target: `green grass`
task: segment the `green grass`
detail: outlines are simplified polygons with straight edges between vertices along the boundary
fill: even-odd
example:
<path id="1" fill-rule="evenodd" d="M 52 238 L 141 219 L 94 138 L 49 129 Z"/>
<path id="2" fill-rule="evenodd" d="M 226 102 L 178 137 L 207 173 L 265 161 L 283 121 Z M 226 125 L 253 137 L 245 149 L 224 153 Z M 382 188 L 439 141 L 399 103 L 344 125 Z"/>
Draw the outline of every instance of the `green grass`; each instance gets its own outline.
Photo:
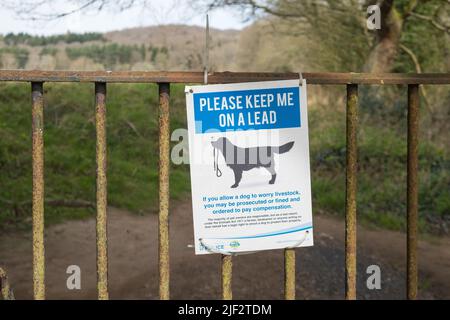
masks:
<path id="1" fill-rule="evenodd" d="M 358 136 L 358 167 L 357 186 L 358 220 L 367 224 L 395 230 L 406 230 L 406 174 L 407 142 L 405 121 L 395 121 L 392 115 L 373 115 L 373 110 L 361 108 Z M 345 115 L 342 111 L 334 110 L 329 106 L 310 109 L 310 134 L 313 204 L 315 209 L 344 216 L 345 212 L 345 159 L 346 155 L 345 134 Z M 443 232 L 443 227 L 450 219 L 450 151 L 439 146 L 421 134 L 419 152 L 419 231 L 437 234 Z"/>
<path id="2" fill-rule="evenodd" d="M 158 90 L 156 85 L 108 85 L 107 106 L 108 183 L 108 204 L 138 213 L 156 211 L 158 194 Z M 45 84 L 45 195 L 47 199 L 58 199 L 95 201 L 95 121 L 93 84 Z M 0 86 L 0 187 L 0 199 L 15 203 L 20 203 L 31 199 L 32 186 L 31 155 L 31 125 L 30 90 L 29 85 L 9 84 Z M 171 166 L 171 198 L 179 198 L 188 193 L 190 188 L 188 166 Z M 54 223 L 70 218 L 79 218 L 93 215 L 92 210 L 45 207 L 46 223 Z M 29 205 L 17 216 L 13 209 L 0 200 L 0 222 L 3 226 L 29 221 Z M 172 128 L 186 127 L 184 103 L 181 98 L 174 98 L 172 106 Z M 175 96 L 183 95 L 183 88 L 174 86 L 172 91 Z"/>
<path id="3" fill-rule="evenodd" d="M 139 214 L 156 212 L 158 197 L 158 94 L 156 85 L 138 84 L 108 85 L 107 108 L 108 179 L 108 203 L 113 206 L 126 209 Z M 45 84 L 45 195 L 47 199 L 85 200 L 95 202 L 95 131 L 94 92 L 92 84 Z M 358 138 L 359 165 L 358 172 L 358 221 L 395 230 L 404 230 L 406 219 L 406 129 L 403 121 L 395 121 L 395 115 L 373 115 L 374 109 L 361 108 Z M 31 113 L 30 88 L 28 84 L 1 84 L 0 89 L 0 227 L 28 227 L 30 223 L 30 204 L 22 206 L 20 211 L 14 210 L 14 205 L 31 199 L 32 188 L 31 155 Z M 343 216 L 345 205 L 345 113 L 334 106 L 311 106 L 309 112 L 313 202 L 314 212 L 324 212 Z M 448 148 L 439 147 L 430 140 L 421 138 L 419 153 L 420 170 L 419 175 L 420 231 L 436 233 L 442 221 L 448 221 L 450 214 L 450 156 Z M 171 164 L 170 190 L 172 199 L 180 199 L 189 195 L 190 187 L 188 166 Z M 171 129 L 186 128 L 184 87 L 180 85 L 171 85 Z M 46 224 L 94 216 L 93 210 L 45 207 Z M 390 121 L 380 121 L 385 117 Z"/>

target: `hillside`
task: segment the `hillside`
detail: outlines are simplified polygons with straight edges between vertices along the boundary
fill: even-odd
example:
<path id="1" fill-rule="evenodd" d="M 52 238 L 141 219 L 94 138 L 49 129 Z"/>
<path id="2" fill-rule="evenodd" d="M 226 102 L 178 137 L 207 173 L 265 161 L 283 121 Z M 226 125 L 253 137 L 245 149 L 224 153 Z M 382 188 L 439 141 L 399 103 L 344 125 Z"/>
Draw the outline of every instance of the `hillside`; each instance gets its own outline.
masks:
<path id="1" fill-rule="evenodd" d="M 172 25 L 166 26 L 135 28 L 106 33 L 104 36 L 109 41 L 129 45 L 135 45 L 148 44 L 154 48 L 167 48 L 168 52 L 167 61 L 159 61 L 166 65 L 161 65 L 159 69 L 170 70 L 194 70 L 202 69 L 202 59 L 204 51 L 205 41 L 205 32 L 204 28 L 194 26 Z M 233 68 L 234 59 L 236 54 L 240 32 L 235 30 L 226 30 L 210 29 L 210 58 L 211 68 L 219 70 L 228 70 Z"/>
<path id="2" fill-rule="evenodd" d="M 32 37 L 24 34 L 10 35 L 4 35 L 0 37 L 0 67 L 6 69 L 25 68 L 23 69 L 71 70 L 202 70 L 205 33 L 204 28 L 194 26 L 174 25 L 134 28 L 100 34 L 96 33 L 82 34 L 70 34 L 47 37 Z M 233 69 L 240 31 L 211 29 L 210 58 L 211 69 L 229 70 Z"/>

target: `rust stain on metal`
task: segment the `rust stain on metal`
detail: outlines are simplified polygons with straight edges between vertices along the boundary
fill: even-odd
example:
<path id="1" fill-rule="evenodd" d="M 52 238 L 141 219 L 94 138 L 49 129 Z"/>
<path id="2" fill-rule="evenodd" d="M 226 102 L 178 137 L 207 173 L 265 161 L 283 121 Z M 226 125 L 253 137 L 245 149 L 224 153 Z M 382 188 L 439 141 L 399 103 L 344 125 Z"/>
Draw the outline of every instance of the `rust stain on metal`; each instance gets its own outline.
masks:
<path id="1" fill-rule="evenodd" d="M 171 72 L 157 71 L 52 71 L 27 70 L 0 70 L 0 81 L 52 82 L 92 82 L 143 83 L 203 83 L 204 79 L 204 72 L 191 72 L 175 71 Z M 378 74 L 374 73 L 303 73 L 303 77 L 307 80 L 308 84 L 322 84 L 326 85 L 347 84 L 372 84 L 376 85 L 381 83 L 388 84 L 450 84 L 450 73 L 426 73 L 420 74 L 382 73 Z M 211 72 L 208 76 L 208 83 L 229 83 L 294 79 L 298 79 L 298 73 L 272 73 L 250 72 Z"/>
<path id="2" fill-rule="evenodd" d="M 14 300 L 14 295 L 9 283 L 8 278 L 6 272 L 3 268 L 0 267 L 0 288 L 1 296 L 3 300 Z"/>
<path id="3" fill-rule="evenodd" d="M 222 299 L 225 300 L 232 300 L 232 256 L 230 255 L 221 255 L 221 265 L 222 293 Z"/>
<path id="4" fill-rule="evenodd" d="M 408 86 L 408 116 L 407 120 L 408 124 L 407 175 L 407 298 L 412 300 L 417 298 L 418 286 L 418 261 L 417 263 L 418 221 L 418 148 L 419 118 L 419 86 L 415 84 Z"/>
<path id="5" fill-rule="evenodd" d="M 97 281 L 98 299 L 105 300 L 109 299 L 108 290 L 108 267 L 107 244 L 107 161 L 106 138 L 106 83 L 95 83 L 96 132 L 96 162 L 97 166 L 96 175 L 96 205 L 97 209 L 96 224 L 97 265 Z"/>
<path id="6" fill-rule="evenodd" d="M 159 228 L 159 295 L 161 300 L 168 300 L 170 296 L 170 291 L 169 280 L 170 276 L 169 255 L 169 178 L 170 156 L 170 120 L 169 107 L 170 83 L 159 83 L 159 222 L 158 226 Z"/>
<path id="7" fill-rule="evenodd" d="M 33 190 L 32 201 L 33 246 L 33 279 L 34 299 L 39 300 L 45 299 L 45 261 L 44 238 L 44 146 L 43 133 L 44 129 L 43 120 L 44 115 L 43 112 L 44 105 L 43 92 L 43 82 L 31 82 L 32 94 L 32 158 L 33 180 L 32 186 Z"/>
<path id="8" fill-rule="evenodd" d="M 291 248 L 284 250 L 284 260 L 285 276 L 284 281 L 285 279 L 284 294 L 286 300 L 295 300 L 296 292 L 296 268 L 295 253 L 295 249 Z"/>
<path id="9" fill-rule="evenodd" d="M 358 87 L 354 83 L 347 86 L 347 102 L 346 125 L 346 143 L 347 147 L 346 158 L 346 219 L 345 240 L 346 262 L 345 266 L 346 274 L 346 299 L 351 300 L 356 299 L 356 210 L 357 174 L 357 120 L 358 98 Z"/>

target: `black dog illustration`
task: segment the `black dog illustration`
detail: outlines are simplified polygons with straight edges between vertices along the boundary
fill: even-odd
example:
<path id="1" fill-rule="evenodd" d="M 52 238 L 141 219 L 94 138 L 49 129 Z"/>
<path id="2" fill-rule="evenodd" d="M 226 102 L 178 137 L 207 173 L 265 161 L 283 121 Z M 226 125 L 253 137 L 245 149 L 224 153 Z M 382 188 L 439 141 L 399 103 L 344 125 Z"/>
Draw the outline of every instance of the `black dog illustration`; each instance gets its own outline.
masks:
<path id="1" fill-rule="evenodd" d="M 243 171 L 247 171 L 256 168 L 262 167 L 268 170 L 272 177 L 268 184 L 274 184 L 276 179 L 275 164 L 274 154 L 282 154 L 290 151 L 294 144 L 294 141 L 289 142 L 279 147 L 267 146 L 244 148 L 239 147 L 230 142 L 227 138 L 222 137 L 211 143 L 214 149 L 214 168 L 217 173 L 217 177 L 221 175 L 220 169 L 219 169 L 217 164 L 218 158 L 218 152 L 216 155 L 216 149 L 222 153 L 226 163 L 234 172 L 235 182 L 230 188 L 236 188 L 239 184 L 241 180 Z"/>

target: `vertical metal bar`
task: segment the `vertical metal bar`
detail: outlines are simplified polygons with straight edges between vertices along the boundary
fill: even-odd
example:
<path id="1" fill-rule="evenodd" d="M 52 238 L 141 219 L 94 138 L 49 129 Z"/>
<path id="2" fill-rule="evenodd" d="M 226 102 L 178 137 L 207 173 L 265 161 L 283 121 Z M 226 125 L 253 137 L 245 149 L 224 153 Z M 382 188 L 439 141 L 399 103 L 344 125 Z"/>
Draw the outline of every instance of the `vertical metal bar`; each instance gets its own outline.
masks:
<path id="1" fill-rule="evenodd" d="M 284 260 L 285 274 L 285 290 L 284 294 L 286 300 L 295 300 L 296 293 L 295 260 L 295 249 L 291 248 L 284 250 L 284 256 L 285 262 Z"/>
<path id="2" fill-rule="evenodd" d="M 222 285 L 222 299 L 225 300 L 231 300 L 232 298 L 232 256 L 230 255 L 222 255 L 221 257 Z"/>
<path id="3" fill-rule="evenodd" d="M 95 87 L 96 128 L 96 162 L 97 166 L 96 175 L 96 196 L 97 206 L 96 227 L 97 261 L 97 281 L 98 299 L 105 300 L 109 299 L 108 290 L 108 267 L 107 244 L 107 179 L 106 175 L 107 169 L 106 131 L 106 83 L 95 82 Z"/>
<path id="4" fill-rule="evenodd" d="M 419 85 L 416 84 L 408 86 L 408 128 L 407 171 L 407 297 L 411 300 L 417 298 L 418 284 L 417 246 L 418 214 L 418 143 L 419 121 Z"/>
<path id="5" fill-rule="evenodd" d="M 0 288 L 1 298 L 4 300 L 14 300 L 14 295 L 10 287 L 10 286 L 6 272 L 5 270 L 0 267 Z"/>
<path id="6" fill-rule="evenodd" d="M 33 179 L 32 186 L 33 190 L 32 201 L 33 244 L 33 278 L 34 300 L 45 300 L 45 261 L 44 238 L 44 142 L 43 138 L 44 124 L 43 125 L 44 117 L 43 110 L 44 106 L 43 93 L 43 82 L 31 82 L 32 96 L 32 159 Z"/>
<path id="7" fill-rule="evenodd" d="M 170 295 L 169 284 L 170 269 L 169 262 L 169 175 L 170 157 L 169 159 L 170 148 L 169 144 L 170 140 L 170 126 L 169 107 L 170 87 L 170 83 L 159 83 L 159 295 L 161 300 L 168 300 Z"/>
<path id="8" fill-rule="evenodd" d="M 356 248 L 356 207 L 357 177 L 357 120 L 358 98 L 358 86 L 350 83 L 347 87 L 347 101 L 346 124 L 346 143 L 347 147 L 346 160 L 346 227 L 345 231 L 346 269 L 346 300 L 356 300 Z"/>

